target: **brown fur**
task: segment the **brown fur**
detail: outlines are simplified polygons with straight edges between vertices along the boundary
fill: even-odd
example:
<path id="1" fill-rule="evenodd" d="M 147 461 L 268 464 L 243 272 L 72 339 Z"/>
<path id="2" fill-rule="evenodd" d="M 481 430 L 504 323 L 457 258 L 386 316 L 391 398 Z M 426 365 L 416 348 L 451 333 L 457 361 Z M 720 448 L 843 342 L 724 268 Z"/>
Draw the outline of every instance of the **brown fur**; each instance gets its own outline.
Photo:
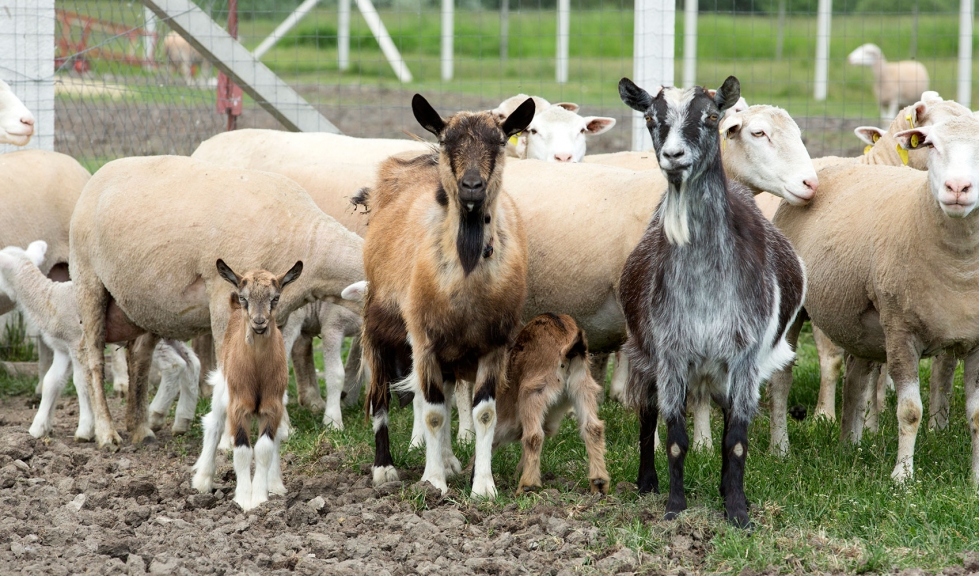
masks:
<path id="1" fill-rule="evenodd" d="M 602 390 L 588 371 L 589 357 L 585 335 L 569 315 L 542 314 L 534 318 L 523 328 L 509 354 L 507 376 L 510 386 L 497 397 L 498 420 L 494 441 L 494 449 L 500 445 L 520 440 L 523 448 L 518 470 L 521 475 L 517 489 L 518 493 L 541 487 L 540 458 L 544 438 L 556 434 L 563 419 L 570 409 L 574 408 L 589 460 L 589 485 L 592 492 L 607 493 L 610 479 L 605 463 L 604 423 L 597 415 L 598 398 Z"/>

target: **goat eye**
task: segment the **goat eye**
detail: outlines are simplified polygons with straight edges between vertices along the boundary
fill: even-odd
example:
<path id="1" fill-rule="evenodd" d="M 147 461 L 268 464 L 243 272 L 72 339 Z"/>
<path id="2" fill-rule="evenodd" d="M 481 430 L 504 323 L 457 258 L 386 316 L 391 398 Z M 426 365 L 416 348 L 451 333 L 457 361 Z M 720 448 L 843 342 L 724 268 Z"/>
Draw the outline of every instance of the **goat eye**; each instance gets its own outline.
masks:
<path id="1" fill-rule="evenodd" d="M 719 117 L 718 114 L 710 114 L 709 119 L 712 121 L 717 121 Z"/>
<path id="2" fill-rule="evenodd" d="M 239 296 L 239 302 L 242 306 L 246 306 L 247 308 L 247 300 L 245 297 L 241 296 Z"/>
<path id="3" fill-rule="evenodd" d="M 644 115 L 645 120 L 647 123 L 652 122 L 652 118 L 650 116 L 646 115 L 645 117 Z"/>
<path id="4" fill-rule="evenodd" d="M 279 297 L 274 297 L 271 302 L 271 306 L 274 308 L 278 303 L 279 299 Z"/>

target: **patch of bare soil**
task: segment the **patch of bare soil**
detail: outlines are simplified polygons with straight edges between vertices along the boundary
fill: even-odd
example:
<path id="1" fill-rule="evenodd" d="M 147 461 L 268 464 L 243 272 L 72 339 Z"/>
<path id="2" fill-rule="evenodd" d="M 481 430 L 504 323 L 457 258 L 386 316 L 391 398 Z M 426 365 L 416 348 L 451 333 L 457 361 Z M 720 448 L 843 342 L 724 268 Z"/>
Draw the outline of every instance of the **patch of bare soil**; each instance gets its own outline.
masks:
<path id="1" fill-rule="evenodd" d="M 117 455 L 99 452 L 93 444 L 77 444 L 71 439 L 78 410 L 74 397 L 62 399 L 53 439 L 35 440 L 25 432 L 34 413 L 33 400 L 20 396 L 0 401 L 0 573 L 33 575 L 100 574 L 293 574 L 514 574 L 645 573 L 671 563 L 666 559 L 641 558 L 625 547 L 604 548 L 605 536 L 594 525 L 578 518 L 587 507 L 604 505 L 598 498 L 582 495 L 578 506 L 556 503 L 557 490 L 546 491 L 535 506 L 521 511 L 515 505 L 476 508 L 439 495 L 436 490 L 391 483 L 373 489 L 368 472 L 344 470 L 339 455 L 327 453 L 316 463 L 300 467 L 284 454 L 284 476 L 289 493 L 245 514 L 233 503 L 234 477 L 229 460 L 218 461 L 219 486 L 214 494 L 198 494 L 190 487 L 191 468 L 200 446 L 197 441 L 172 441 L 168 429 L 161 432 L 156 443 L 137 448 L 126 444 Z M 694 536 L 676 546 L 682 555 L 697 551 Z M 109 400 L 118 423 L 124 412 L 118 400 Z"/>

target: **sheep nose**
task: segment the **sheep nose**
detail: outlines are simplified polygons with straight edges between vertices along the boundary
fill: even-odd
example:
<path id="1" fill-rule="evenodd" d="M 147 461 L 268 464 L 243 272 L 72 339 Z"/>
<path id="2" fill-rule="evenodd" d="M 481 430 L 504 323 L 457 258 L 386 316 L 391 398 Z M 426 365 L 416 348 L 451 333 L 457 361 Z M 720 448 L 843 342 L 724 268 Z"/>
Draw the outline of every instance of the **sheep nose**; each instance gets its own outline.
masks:
<path id="1" fill-rule="evenodd" d="M 31 116 L 25 116 L 20 119 L 21 123 L 22 123 L 29 126 L 34 126 L 35 122 L 34 118 Z"/>
<path id="2" fill-rule="evenodd" d="M 571 162 L 572 158 L 572 154 L 568 153 L 556 153 L 554 156 L 555 160 L 559 162 Z"/>
<path id="3" fill-rule="evenodd" d="M 948 192 L 957 195 L 965 194 L 970 192 L 972 185 L 969 180 L 962 178 L 955 178 L 953 179 L 949 179 L 945 181 L 945 187 Z"/>
<path id="4" fill-rule="evenodd" d="M 804 186 L 810 190 L 814 195 L 817 190 L 819 183 L 818 178 L 811 178 L 803 181 Z"/>

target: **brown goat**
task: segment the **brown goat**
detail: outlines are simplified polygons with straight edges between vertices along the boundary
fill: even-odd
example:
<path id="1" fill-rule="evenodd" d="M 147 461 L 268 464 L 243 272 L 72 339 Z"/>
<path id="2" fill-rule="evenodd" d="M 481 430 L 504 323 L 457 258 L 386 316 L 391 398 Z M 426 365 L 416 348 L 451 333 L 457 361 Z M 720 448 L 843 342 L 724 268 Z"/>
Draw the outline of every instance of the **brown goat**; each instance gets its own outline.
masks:
<path id="1" fill-rule="evenodd" d="M 196 471 L 192 486 L 202 492 L 209 492 L 213 482 L 215 450 L 226 425 L 234 437 L 234 466 L 237 480 L 235 502 L 247 511 L 268 500 L 268 492 L 284 494 L 279 458 L 279 446 L 286 434 L 283 399 L 289 380 L 287 359 L 282 335 L 275 320 L 275 310 L 283 287 L 299 278 L 304 264 L 298 262 L 286 273 L 278 277 L 265 270 L 255 270 L 239 276 L 220 258 L 216 263 L 220 276 L 235 287 L 229 302 L 231 310 L 221 353 L 221 368 L 211 373 L 209 383 L 214 386 L 211 412 L 203 418 L 204 437 L 201 455 L 194 467 Z M 259 439 L 256 443 L 254 453 L 256 463 L 254 481 L 250 478 L 252 450 L 249 440 L 250 416 L 257 416 L 259 420 Z"/>
<path id="2" fill-rule="evenodd" d="M 422 96 L 416 94 L 411 102 L 416 120 L 439 139 L 439 152 L 410 159 L 392 158 L 381 165 L 375 190 L 364 190 L 352 201 L 366 206 L 371 215 L 364 247 L 365 271 L 370 288 L 365 299 L 362 345 L 371 376 L 369 404 L 373 417 L 375 436 L 374 484 L 398 479 L 390 452 L 387 422 L 390 383 L 404 373 L 409 358 L 422 395 L 426 446 L 426 467 L 422 479 L 447 492 L 446 465 L 456 474 L 462 467 L 452 453 L 447 408 L 457 377 L 475 381 L 474 410 L 476 449 L 473 495 L 492 497 L 496 492 L 491 469 L 492 445 L 496 420 L 495 395 L 505 386 L 507 349 L 518 333 L 526 292 L 527 250 L 525 231 L 512 198 L 501 189 L 507 139 L 527 127 L 534 114 L 533 100 L 528 100 L 502 123 L 489 112 L 460 112 L 444 120 Z"/>
<path id="3" fill-rule="evenodd" d="M 585 335 L 570 316 L 546 313 L 535 317 L 521 331 L 509 353 L 507 376 L 510 385 L 502 391 L 497 399 L 498 418 L 493 448 L 518 440 L 522 441 L 522 453 L 517 472 L 521 474 L 517 489 L 517 494 L 541 487 L 540 458 L 544 438 L 556 434 L 564 417 L 573 408 L 588 455 L 590 488 L 592 492 L 607 493 L 610 478 L 605 465 L 605 424 L 597 415 L 597 399 L 603 388 L 592 378 L 589 368 L 589 356 Z"/>

